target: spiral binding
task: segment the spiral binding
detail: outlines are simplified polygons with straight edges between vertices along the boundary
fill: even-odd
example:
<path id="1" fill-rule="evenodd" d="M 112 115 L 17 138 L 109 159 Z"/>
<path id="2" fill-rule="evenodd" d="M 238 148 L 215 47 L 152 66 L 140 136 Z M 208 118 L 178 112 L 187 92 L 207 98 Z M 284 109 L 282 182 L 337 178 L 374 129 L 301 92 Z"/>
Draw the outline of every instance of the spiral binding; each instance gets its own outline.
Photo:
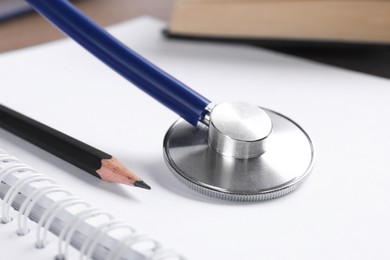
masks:
<path id="1" fill-rule="evenodd" d="M 68 259 L 68 253 L 70 245 L 76 246 L 72 244 L 72 240 L 78 230 L 85 221 L 100 216 L 106 217 L 106 221 L 97 226 L 93 226 L 92 231 L 84 237 L 78 247 L 80 260 L 89 259 L 105 259 L 109 260 L 130 259 L 123 256 L 137 244 L 142 244 L 148 246 L 146 252 L 142 251 L 143 259 L 160 260 L 183 260 L 185 258 L 170 250 L 165 250 L 157 241 L 137 233 L 136 230 L 127 224 L 116 220 L 109 214 L 101 210 L 96 208 L 74 196 L 69 192 L 63 189 L 50 178 L 40 173 L 4 151 L 0 149 L 0 178 L 1 186 L 9 186 L 7 190 L 0 194 L 4 198 L 0 206 L 1 212 L 1 221 L 5 224 L 12 221 L 11 212 L 12 207 L 18 210 L 17 217 L 17 235 L 24 236 L 30 232 L 27 222 L 28 217 L 37 222 L 36 237 L 36 248 L 44 248 L 47 244 L 47 232 L 57 229 L 58 243 L 58 252 L 55 259 L 60 260 Z M 104 257 L 97 255 L 96 251 L 100 244 L 110 233 L 119 229 L 123 229 L 128 230 L 128 235 L 124 237 L 109 250 Z M 55 227 L 55 221 L 59 219 L 59 214 L 68 208 L 74 207 L 83 207 L 83 209 L 72 215 L 70 219 L 63 223 L 62 227 Z M 39 205 L 41 200 L 48 197 L 49 194 L 60 194 L 65 197 L 55 200 L 51 205 L 44 207 Z M 32 214 L 35 207 L 42 207 L 42 214 L 34 220 Z M 17 205 L 16 201 L 21 194 L 25 196 L 24 200 Z M 16 177 L 11 180 L 10 177 Z"/>

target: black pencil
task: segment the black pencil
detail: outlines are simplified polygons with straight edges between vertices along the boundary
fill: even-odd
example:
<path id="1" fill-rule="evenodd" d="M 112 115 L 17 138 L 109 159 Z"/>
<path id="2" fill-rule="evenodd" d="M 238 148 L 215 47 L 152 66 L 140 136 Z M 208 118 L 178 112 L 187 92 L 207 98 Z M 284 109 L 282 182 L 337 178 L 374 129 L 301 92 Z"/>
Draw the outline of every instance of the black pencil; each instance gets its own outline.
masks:
<path id="1" fill-rule="evenodd" d="M 108 154 L 41 123 L 10 109 L 0 104 L 0 127 L 60 158 L 68 162 L 90 174 L 96 177 L 109 182 L 121 183 L 146 189 L 150 189 L 150 186 L 148 185 L 133 173 L 127 169 L 124 165 L 115 158 Z"/>

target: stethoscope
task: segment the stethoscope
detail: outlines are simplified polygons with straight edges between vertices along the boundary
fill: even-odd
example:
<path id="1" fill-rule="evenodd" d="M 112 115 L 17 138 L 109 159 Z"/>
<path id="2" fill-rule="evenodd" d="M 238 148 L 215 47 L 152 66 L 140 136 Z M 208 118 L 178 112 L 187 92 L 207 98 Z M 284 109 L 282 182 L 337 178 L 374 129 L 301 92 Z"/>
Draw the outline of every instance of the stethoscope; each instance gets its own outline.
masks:
<path id="1" fill-rule="evenodd" d="M 274 111 L 243 102 L 230 102 L 215 104 L 157 67 L 124 45 L 84 15 L 66 0 L 27 0 L 36 10 L 73 39 L 121 75 L 151 96 L 178 114 L 181 118 L 170 127 L 164 139 L 164 158 L 172 173 L 185 184 L 196 191 L 215 198 L 237 201 L 254 201 L 270 199 L 285 195 L 296 189 L 309 174 L 312 168 L 314 157 L 314 151 L 312 141 L 302 128 L 290 119 Z"/>

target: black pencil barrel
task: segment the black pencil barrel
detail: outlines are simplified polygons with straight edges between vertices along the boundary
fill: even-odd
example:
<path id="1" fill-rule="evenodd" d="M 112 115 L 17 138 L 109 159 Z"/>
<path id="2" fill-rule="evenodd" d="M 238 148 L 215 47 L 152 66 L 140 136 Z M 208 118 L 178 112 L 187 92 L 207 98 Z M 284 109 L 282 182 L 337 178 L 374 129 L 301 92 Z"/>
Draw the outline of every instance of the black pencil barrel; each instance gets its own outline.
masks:
<path id="1" fill-rule="evenodd" d="M 41 148 L 74 165 L 98 178 L 101 178 L 96 172 L 101 166 L 101 159 L 111 159 L 112 156 L 84 143 L 73 138 L 52 128 L 23 115 L 0 104 L 0 127 Z"/>

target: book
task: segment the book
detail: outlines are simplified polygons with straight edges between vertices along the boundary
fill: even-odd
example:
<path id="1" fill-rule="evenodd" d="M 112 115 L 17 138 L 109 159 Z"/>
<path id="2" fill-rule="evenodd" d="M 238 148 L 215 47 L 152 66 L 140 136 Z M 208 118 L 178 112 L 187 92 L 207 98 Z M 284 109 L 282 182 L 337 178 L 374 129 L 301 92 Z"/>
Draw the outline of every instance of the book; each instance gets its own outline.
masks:
<path id="1" fill-rule="evenodd" d="M 0 21 L 2 21 L 10 18 L 17 15 L 28 12 L 28 11 L 32 10 L 28 3 L 23 0 L 1 0 L 0 3 Z"/>
<path id="2" fill-rule="evenodd" d="M 361 259 L 363 255 L 375 259 L 389 259 L 388 234 L 390 227 L 389 189 L 390 147 L 387 137 L 390 130 L 389 112 L 390 80 L 345 70 L 251 46 L 169 40 L 160 34 L 166 23 L 145 16 L 107 28 L 111 32 L 128 46 L 216 103 L 227 101 L 244 101 L 280 112 L 299 123 L 312 138 L 317 151 L 316 163 L 311 176 L 297 191 L 285 197 L 261 203 L 235 203 L 217 200 L 199 194 L 178 181 L 165 165 L 162 149 L 164 135 L 177 118 L 175 114 L 120 77 L 71 40 L 62 40 L 0 55 L 0 103 L 36 120 L 100 149 L 115 155 L 122 162 L 140 175 L 153 188 L 149 191 L 102 182 L 91 176 L 82 174 L 79 169 L 24 141 L 0 128 L 0 147 L 54 180 L 63 188 L 133 227 L 161 243 L 166 249 L 172 249 L 188 259 L 254 260 L 259 259 Z M 31 232 L 22 238 L 16 234 L 17 212 L 13 212 L 14 222 L 0 227 L 0 242 L 4 249 L 0 253 L 0 259 L 31 260 L 52 259 L 58 252 L 58 238 L 51 237 L 46 248 L 40 251 L 35 248 L 36 225 L 29 223 Z M 70 250 L 71 259 L 78 259 L 79 250 Z M 67 77 L 63 77 L 63 70 L 67 71 Z"/>
<path id="3" fill-rule="evenodd" d="M 273 46 L 278 45 L 333 45 L 337 46 L 345 44 L 350 45 L 390 45 L 390 1 L 386 0 L 344 0 L 340 1 L 324 0 L 282 0 L 278 1 L 264 0 L 177 0 L 174 5 L 167 33 L 170 37 L 213 39 L 243 41 L 259 43 Z"/>

